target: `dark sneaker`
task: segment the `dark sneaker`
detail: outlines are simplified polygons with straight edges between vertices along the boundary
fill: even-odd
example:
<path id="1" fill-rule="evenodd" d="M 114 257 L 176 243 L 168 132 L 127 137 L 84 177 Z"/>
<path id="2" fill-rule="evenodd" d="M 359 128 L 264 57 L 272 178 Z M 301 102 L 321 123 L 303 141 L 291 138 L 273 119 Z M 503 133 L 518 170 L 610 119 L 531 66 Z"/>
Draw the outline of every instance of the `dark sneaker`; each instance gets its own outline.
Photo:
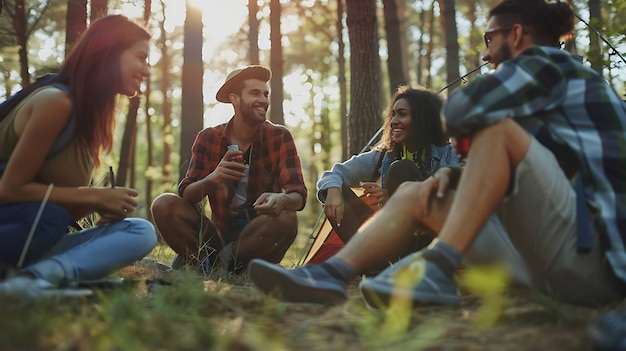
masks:
<path id="1" fill-rule="evenodd" d="M 176 254 L 171 264 L 171 268 L 175 270 L 180 270 L 187 266 L 192 267 L 198 272 L 196 273 L 207 276 L 212 272 L 215 267 L 217 250 L 210 246 L 205 246 L 205 256 L 203 260 L 199 262 L 195 259 L 178 254 Z"/>
<path id="2" fill-rule="evenodd" d="M 454 279 L 445 274 L 436 264 L 427 260 L 422 256 L 422 252 L 416 252 L 405 257 L 393 265 L 384 270 L 374 278 L 365 278 L 360 282 L 359 287 L 362 296 L 369 307 L 376 309 L 383 309 L 388 307 L 392 299 L 411 299 L 414 304 L 443 304 L 458 305 L 460 302 L 457 289 L 457 285 Z"/>
<path id="3" fill-rule="evenodd" d="M 600 351 L 626 351 L 626 310 L 614 311 L 606 313 L 595 320 L 589 325 L 587 332 L 593 344 L 593 350 Z"/>
<path id="4" fill-rule="evenodd" d="M 293 302 L 305 302 L 332 305 L 344 302 L 347 298 L 347 290 L 346 283 L 332 276 L 324 269 L 316 265 L 309 265 L 293 269 L 286 269 L 278 265 L 259 259 L 253 259 L 248 266 L 249 277 L 256 286 L 264 292 L 284 301 Z"/>
<path id="5" fill-rule="evenodd" d="M 58 288 L 51 283 L 42 279 L 23 276 L 17 276 L 8 279 L 0 283 L 0 295 L 4 295 L 22 297 L 28 299 L 55 298 L 62 298 L 81 297 L 93 295 L 93 291 L 91 289 L 81 288 Z"/>
<path id="6" fill-rule="evenodd" d="M 171 263 L 171 265 L 172 269 L 177 270 L 183 269 L 184 267 L 188 265 L 188 261 L 185 257 L 178 254 L 177 253 L 174 257 L 174 258 Z"/>

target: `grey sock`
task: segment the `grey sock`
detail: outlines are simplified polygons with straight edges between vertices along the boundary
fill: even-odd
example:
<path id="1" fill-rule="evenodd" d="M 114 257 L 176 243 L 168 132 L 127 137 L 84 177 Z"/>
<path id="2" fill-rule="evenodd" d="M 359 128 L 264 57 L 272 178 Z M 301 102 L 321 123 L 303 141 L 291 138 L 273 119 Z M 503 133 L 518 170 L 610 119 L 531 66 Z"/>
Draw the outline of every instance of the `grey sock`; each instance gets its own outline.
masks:
<path id="1" fill-rule="evenodd" d="M 337 257 L 332 257 L 327 260 L 323 262 L 318 266 L 325 269 L 329 274 L 338 279 L 347 283 L 354 279 L 357 275 L 357 273 L 351 265 L 345 261 Z"/>
<path id="2" fill-rule="evenodd" d="M 435 240 L 428 248 L 424 249 L 423 256 L 425 259 L 435 264 L 447 275 L 451 277 L 459 266 L 460 266 L 462 258 L 462 254 L 453 247 L 439 240 Z"/>

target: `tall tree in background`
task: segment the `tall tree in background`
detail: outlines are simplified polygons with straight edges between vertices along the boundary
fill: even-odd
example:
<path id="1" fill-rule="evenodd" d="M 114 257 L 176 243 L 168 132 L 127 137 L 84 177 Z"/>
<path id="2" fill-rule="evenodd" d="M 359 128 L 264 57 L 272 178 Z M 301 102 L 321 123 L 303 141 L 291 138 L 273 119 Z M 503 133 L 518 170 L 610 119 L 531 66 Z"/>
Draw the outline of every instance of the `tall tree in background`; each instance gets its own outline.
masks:
<path id="1" fill-rule="evenodd" d="M 440 17 L 441 23 L 444 30 L 446 53 L 446 76 L 448 83 L 460 78 L 459 67 L 459 52 L 458 35 L 456 21 L 456 15 L 455 0 L 439 0 L 440 7 L 442 14 Z M 459 83 L 448 88 L 448 95 L 461 84 Z"/>
<path id="2" fill-rule="evenodd" d="M 588 28 L 589 32 L 589 49 L 587 58 L 591 64 L 591 68 L 602 75 L 603 65 L 603 60 L 599 36 L 590 28 Z M 589 10 L 589 22 L 595 29 L 601 28 L 602 23 L 601 10 L 601 0 L 588 0 Z"/>
<path id="3" fill-rule="evenodd" d="M 107 15 L 108 13 L 108 0 L 91 0 L 90 17 L 90 22 L 92 22 L 99 18 Z"/>
<path id="4" fill-rule="evenodd" d="M 203 95 L 202 91 L 203 79 L 203 69 L 202 52 L 203 40 L 202 31 L 203 27 L 201 10 L 192 5 L 190 1 L 186 1 L 186 17 L 184 23 L 184 42 L 183 57 L 184 61 L 182 71 L 182 94 L 180 156 L 179 171 L 179 179 L 182 179 L 191 159 L 191 148 L 197 134 L 203 127 Z"/>
<path id="5" fill-rule="evenodd" d="M 144 110 L 146 115 L 145 117 L 146 129 L 146 167 L 145 171 L 141 173 L 144 177 L 146 182 L 146 188 L 144 194 L 144 198 L 146 209 L 149 209 L 152 201 L 152 177 L 146 174 L 153 168 L 153 146 L 151 122 L 151 115 L 152 111 L 151 100 L 151 90 L 152 86 L 151 81 L 151 75 L 145 80 L 146 87 L 143 95 L 145 98 L 145 106 Z M 143 20 L 147 27 L 152 10 L 152 0 L 144 0 L 144 13 Z M 146 211 L 149 220 L 151 220 L 151 211 Z M 136 152 L 135 150 L 133 159 L 136 160 Z M 133 161 L 134 169 L 136 168 L 136 162 Z"/>
<path id="6" fill-rule="evenodd" d="M 565 43 L 565 49 L 569 52 L 574 55 L 578 55 L 578 49 L 576 43 L 576 37 L 577 35 L 575 30 L 571 38 L 568 39 Z M 567 2 L 569 6 L 573 9 L 574 13 L 579 13 L 579 12 L 576 6 L 573 1 L 574 0 L 568 0 Z"/>
<path id="7" fill-rule="evenodd" d="M 426 51 L 424 68 L 426 72 L 425 87 L 432 87 L 432 57 L 434 50 L 435 23 L 435 12 L 436 0 L 432 0 L 430 8 L 428 14 L 428 24 L 427 31 L 429 36 L 429 40 Z"/>
<path id="8" fill-rule="evenodd" d="M 477 16 L 476 12 L 477 6 L 477 0 L 469 0 L 465 2 L 466 8 L 466 18 L 470 23 L 469 38 L 468 42 L 469 46 L 467 49 L 465 57 L 466 67 L 468 71 L 481 65 L 481 52 L 484 48 L 482 36 L 482 31 L 476 26 Z"/>
<path id="9" fill-rule="evenodd" d="M 284 125 L 283 101 L 284 99 L 283 84 L 283 61 L 282 44 L 281 21 L 281 16 L 282 8 L 279 0 L 270 0 L 270 41 L 271 45 L 270 54 L 270 68 L 272 72 L 270 102 L 270 120 L 274 123 Z"/>
<path id="10" fill-rule="evenodd" d="M 389 85 L 390 95 L 392 95 L 400 85 L 405 85 L 409 83 L 407 67 L 406 63 L 407 59 L 404 48 L 406 48 L 406 41 L 403 35 L 405 33 L 402 28 L 403 24 L 400 18 L 401 15 L 396 0 L 383 0 L 385 27 L 388 54 L 387 65 L 389 77 Z"/>
<path id="11" fill-rule="evenodd" d="M 65 55 L 69 54 L 71 49 L 81 35 L 87 28 L 87 0 L 68 0 L 66 22 L 67 23 L 66 30 Z"/>
<path id="12" fill-rule="evenodd" d="M 6 11 L 12 20 L 14 28 L 16 43 L 18 47 L 18 54 L 20 66 L 20 75 L 22 88 L 30 85 L 29 63 L 28 56 L 28 39 L 29 35 L 28 30 L 28 25 L 24 0 L 15 0 L 12 7 L 7 7 Z"/>
<path id="13" fill-rule="evenodd" d="M 342 156 L 341 160 L 345 160 L 349 157 L 348 140 L 348 129 L 347 94 L 346 64 L 345 55 L 345 45 L 343 33 L 344 28 L 343 23 L 345 11 L 344 12 L 343 0 L 337 0 L 337 22 L 336 26 L 337 30 L 338 55 L 337 59 L 338 65 L 338 79 L 340 91 L 340 107 L 341 129 Z"/>
<path id="14" fill-rule="evenodd" d="M 162 112 L 162 127 L 161 132 L 163 139 L 163 155 L 162 179 L 165 184 L 172 183 L 172 176 L 170 170 L 171 143 L 168 141 L 173 139 L 172 134 L 172 117 L 171 88 L 170 55 L 168 50 L 169 46 L 167 32 L 165 28 L 166 10 L 166 5 L 164 0 L 160 0 L 162 12 L 162 19 L 159 23 L 160 35 L 158 42 L 161 54 L 161 58 L 159 66 L 162 80 L 161 85 L 162 104 L 161 108 Z"/>
<path id="15" fill-rule="evenodd" d="M 259 48 L 258 43 L 259 29 L 259 25 L 258 14 L 259 8 L 257 0 L 248 0 L 248 25 L 249 29 L 248 33 L 249 51 L 249 59 L 251 65 L 257 65 L 260 63 L 259 58 Z"/>
<path id="16" fill-rule="evenodd" d="M 358 154 L 380 127 L 381 123 L 381 109 L 380 105 L 381 85 L 381 71 L 379 54 L 378 33 L 378 25 L 376 13 L 376 0 L 346 0 L 347 25 L 349 34 L 350 48 L 350 111 L 348 117 L 349 134 L 348 147 L 350 154 Z"/>
<path id="17" fill-rule="evenodd" d="M 121 186 L 127 184 L 132 188 L 136 188 L 136 156 L 135 152 L 136 148 L 137 132 L 137 120 L 138 112 L 142 96 L 138 94 L 130 98 L 126 122 L 123 135 L 118 168 L 117 178 L 114 183 Z M 144 0 L 144 9 L 143 22 L 148 24 L 151 12 L 151 0 Z M 145 92 L 147 97 L 150 92 Z M 125 180 L 128 176 L 129 181 Z M 97 10 L 102 12 L 102 9 Z"/>

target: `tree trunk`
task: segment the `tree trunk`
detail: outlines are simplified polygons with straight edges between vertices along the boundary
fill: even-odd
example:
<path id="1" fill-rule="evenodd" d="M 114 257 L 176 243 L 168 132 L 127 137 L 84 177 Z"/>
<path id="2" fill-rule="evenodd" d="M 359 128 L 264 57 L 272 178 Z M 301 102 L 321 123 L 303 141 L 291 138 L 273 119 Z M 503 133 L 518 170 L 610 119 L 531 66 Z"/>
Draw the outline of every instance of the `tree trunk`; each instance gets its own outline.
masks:
<path id="1" fill-rule="evenodd" d="M 152 169 L 153 165 L 153 144 L 151 114 L 152 109 L 150 95 L 151 97 L 151 88 L 152 86 L 150 76 L 146 80 L 146 88 L 144 93 L 145 101 L 145 109 L 146 117 L 145 115 L 146 131 L 146 169 L 140 173 L 144 176 L 146 183 L 145 194 L 144 194 L 146 213 L 147 219 L 151 221 L 152 219 L 150 208 L 152 201 L 152 195 L 153 179 L 151 175 L 148 175 L 148 171 Z M 152 0 L 144 0 L 144 21 L 148 27 L 152 9 Z"/>
<path id="2" fill-rule="evenodd" d="M 340 108 L 341 128 L 342 160 L 346 160 L 348 157 L 348 130 L 347 119 L 348 115 L 347 110 L 347 92 L 346 71 L 345 48 L 343 33 L 343 25 L 344 11 L 343 0 L 337 0 L 337 32 L 338 54 L 337 60 L 338 64 L 338 78 L 340 94 Z"/>
<path id="3" fill-rule="evenodd" d="M 165 30 L 166 6 L 163 0 L 161 0 L 162 13 L 163 17 L 159 24 L 160 28 L 159 46 L 161 51 L 160 69 L 162 78 L 161 91 L 163 101 L 162 104 L 162 129 L 161 129 L 163 141 L 162 180 L 166 184 L 172 183 L 172 176 L 170 170 L 171 143 L 167 141 L 174 138 L 168 138 L 172 134 L 171 115 L 172 110 L 171 101 L 171 82 L 170 61 L 167 40 L 168 42 L 167 31 Z"/>
<path id="4" fill-rule="evenodd" d="M 115 186 L 125 186 L 129 184 L 130 187 L 134 187 L 133 180 L 134 182 L 131 172 L 134 159 L 134 152 L 136 139 L 137 121 L 137 114 L 140 101 L 139 96 L 131 97 L 125 126 L 123 134 L 116 180 L 115 181 Z M 130 175 L 131 182 L 127 183 L 127 179 Z"/>
<path id="5" fill-rule="evenodd" d="M 386 38 L 388 54 L 387 65 L 389 77 L 389 83 L 390 95 L 394 94 L 398 86 L 409 84 L 408 74 L 406 68 L 406 57 L 403 48 L 406 47 L 406 42 L 400 33 L 404 33 L 401 27 L 403 26 L 400 17 L 396 0 L 383 0 Z"/>
<path id="6" fill-rule="evenodd" d="M 28 36 L 26 12 L 24 0 L 16 0 L 15 4 L 13 20 L 16 36 L 16 41 L 18 48 L 18 54 L 20 65 L 20 74 L 22 87 L 27 87 L 30 83 L 29 63 L 28 54 Z"/>
<path id="7" fill-rule="evenodd" d="M 424 85 L 423 78 L 423 68 L 424 70 L 423 57 L 425 55 L 422 55 L 424 48 L 424 35 L 427 28 L 426 21 L 425 12 L 423 2 L 419 10 L 419 18 L 420 34 L 418 38 L 417 47 L 417 55 L 416 80 L 419 85 Z"/>
<path id="8" fill-rule="evenodd" d="M 271 47 L 270 68 L 272 72 L 270 102 L 270 121 L 277 124 L 284 124 L 283 102 L 284 98 L 283 91 L 283 67 L 282 38 L 280 22 L 281 22 L 281 7 L 280 0 L 270 0 L 270 37 Z"/>
<path id="9" fill-rule="evenodd" d="M 66 30 L 65 56 L 67 56 L 80 36 L 87 28 L 87 0 L 68 0 L 68 4 L 66 21 L 67 25 Z"/>
<path id="10" fill-rule="evenodd" d="M 350 104 L 350 110 L 348 118 L 349 132 L 348 148 L 350 154 L 358 154 L 380 127 L 381 123 L 380 93 L 381 87 L 381 71 L 379 54 L 378 31 L 375 0 L 346 0 L 347 21 L 350 43 L 350 89 L 351 93 Z"/>
<path id="11" fill-rule="evenodd" d="M 200 9 L 191 5 L 188 0 L 186 3 L 186 17 L 184 23 L 184 40 L 182 77 L 181 120 L 180 154 L 179 173 L 179 179 L 182 180 L 191 158 L 191 148 L 197 134 L 203 127 L 203 95 L 202 91 L 203 79 L 202 42 L 203 44 L 202 27 L 202 17 Z"/>
<path id="12" fill-rule="evenodd" d="M 259 28 L 259 21 L 257 17 L 259 9 L 257 0 L 248 0 L 248 16 L 249 34 L 248 32 L 249 50 L 250 64 L 254 65 L 258 65 L 260 63 L 259 58 L 259 48 L 258 44 Z"/>
<path id="13" fill-rule="evenodd" d="M 108 0 L 91 0 L 90 22 L 91 21 L 92 22 L 99 18 L 107 15 L 108 13 Z"/>
<path id="14" fill-rule="evenodd" d="M 432 88 L 432 57 L 434 49 L 434 37 L 435 33 L 434 31 L 435 13 L 434 8 L 435 4 L 435 0 L 432 0 L 428 19 L 428 27 L 427 31 L 429 35 L 429 41 L 427 45 L 427 49 L 426 54 L 424 57 L 425 62 L 424 64 L 424 68 L 426 72 L 426 77 L 424 85 L 427 87 Z"/>
<path id="15" fill-rule="evenodd" d="M 466 19 L 470 22 L 469 43 L 469 47 L 467 51 L 466 58 L 466 65 L 467 72 L 481 65 L 481 52 L 484 47 L 481 31 L 477 28 L 476 23 L 477 19 L 476 10 L 476 0 L 469 0 L 467 3 L 467 11 Z M 479 70 L 478 72 L 474 74 L 480 74 Z"/>
<path id="16" fill-rule="evenodd" d="M 591 65 L 591 68 L 597 72 L 602 76 L 603 66 L 603 58 L 600 45 L 600 40 L 595 32 L 589 27 L 589 46 L 588 59 Z M 600 0 L 588 0 L 589 7 L 590 25 L 597 29 L 601 27 L 602 23 L 601 10 L 600 6 L 601 4 Z"/>
<path id="17" fill-rule="evenodd" d="M 458 36 L 455 15 L 456 17 L 455 0 L 439 0 L 442 15 L 440 17 L 445 38 L 446 48 L 446 67 L 447 81 L 450 82 L 454 81 L 460 78 L 459 67 L 459 53 Z M 449 87 L 448 90 L 448 95 L 461 84 L 459 83 Z"/>
<path id="18" fill-rule="evenodd" d="M 569 52 L 574 55 L 578 55 L 576 41 L 576 31 L 574 31 L 571 38 L 565 42 L 565 49 Z M 579 11 L 576 7 L 572 0 L 568 0 L 568 3 L 575 13 L 579 13 Z"/>

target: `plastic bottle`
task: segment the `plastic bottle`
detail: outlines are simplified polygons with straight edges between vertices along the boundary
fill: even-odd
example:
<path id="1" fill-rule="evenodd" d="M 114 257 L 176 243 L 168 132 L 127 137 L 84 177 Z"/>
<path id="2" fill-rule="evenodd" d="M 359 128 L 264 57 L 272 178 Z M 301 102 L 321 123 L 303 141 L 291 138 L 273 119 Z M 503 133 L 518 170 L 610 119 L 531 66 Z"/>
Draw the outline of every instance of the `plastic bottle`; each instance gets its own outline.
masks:
<path id="1" fill-rule="evenodd" d="M 231 161 L 234 161 L 239 163 L 243 163 L 244 159 L 242 155 L 237 155 L 239 156 L 235 156 Z M 231 145 L 228 145 L 227 150 L 239 150 L 239 146 L 235 144 Z"/>

